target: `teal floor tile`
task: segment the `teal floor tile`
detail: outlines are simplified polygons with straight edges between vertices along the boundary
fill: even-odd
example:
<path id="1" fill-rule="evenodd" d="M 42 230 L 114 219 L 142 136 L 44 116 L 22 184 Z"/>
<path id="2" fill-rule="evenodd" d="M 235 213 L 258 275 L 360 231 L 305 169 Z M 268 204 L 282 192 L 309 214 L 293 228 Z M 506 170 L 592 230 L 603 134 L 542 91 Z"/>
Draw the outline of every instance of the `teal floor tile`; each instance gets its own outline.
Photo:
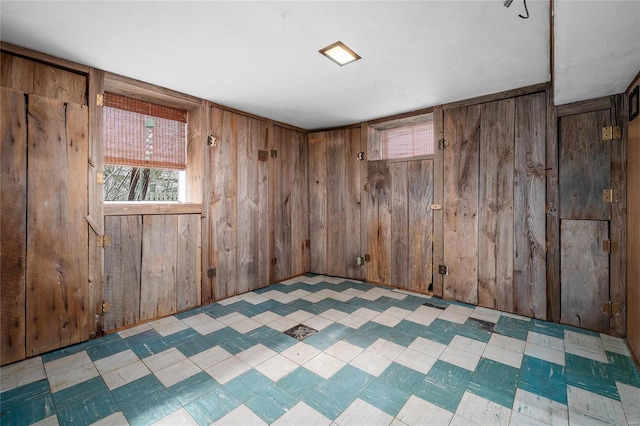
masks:
<path id="1" fill-rule="evenodd" d="M 218 420 L 236 408 L 242 403 L 238 400 L 229 391 L 223 387 L 219 388 L 200 397 L 186 405 L 185 408 L 194 419 L 201 425 L 208 425 Z"/>
<path id="2" fill-rule="evenodd" d="M 628 385 L 640 388 L 640 371 L 636 366 L 632 358 L 628 356 L 616 353 L 607 352 L 611 373 L 615 381 L 621 382 Z"/>
<path id="3" fill-rule="evenodd" d="M 390 415 L 395 417 L 405 404 L 411 395 L 411 393 L 394 386 L 383 380 L 378 379 L 372 382 L 360 395 L 359 398 Z"/>
<path id="4" fill-rule="evenodd" d="M 508 316 L 502 315 L 496 324 L 495 328 L 495 332 L 506 336 L 526 341 L 527 339 L 529 329 L 531 325 L 529 321 L 522 320 Z"/>
<path id="5" fill-rule="evenodd" d="M 41 380 L 0 394 L 0 425 L 25 425 L 34 423 L 52 415 L 56 412 L 55 405 L 47 380 Z"/>
<path id="6" fill-rule="evenodd" d="M 355 329 L 350 333 L 345 335 L 342 340 L 344 340 L 350 343 L 363 349 L 367 348 L 375 342 L 379 338 L 378 336 L 369 334 L 365 332 L 360 331 L 359 329 Z"/>
<path id="7" fill-rule="evenodd" d="M 459 332 L 460 325 L 455 323 L 438 319 L 435 319 L 426 329 L 426 330 L 420 333 L 420 336 L 443 344 L 448 345 L 451 341 Z"/>
<path id="8" fill-rule="evenodd" d="M 298 340 L 292 337 L 278 331 L 279 334 L 267 339 L 259 342 L 265 346 L 279 353 L 300 342 Z"/>
<path id="9" fill-rule="evenodd" d="M 327 382 L 320 384 L 308 393 L 303 399 L 305 403 L 329 419 L 334 421 L 358 396 L 343 388 L 334 386 Z"/>
<path id="10" fill-rule="evenodd" d="M 512 408 L 516 390 L 519 373 L 518 369 L 483 357 L 478 364 L 471 378 L 468 388 L 470 392 L 510 409 Z"/>
<path id="11" fill-rule="evenodd" d="M 235 355 L 254 346 L 258 344 L 256 340 L 244 335 L 239 335 L 234 338 L 225 340 L 220 342 L 219 345 L 233 355 Z"/>
<path id="12" fill-rule="evenodd" d="M 181 407 L 180 403 L 172 397 L 171 393 L 165 388 L 161 390 L 150 393 L 144 393 L 144 398 L 136 398 L 136 402 L 120 402 L 118 403 L 122 412 L 131 426 L 144 425 L 144 426 L 152 424 L 175 411 Z"/>
<path id="13" fill-rule="evenodd" d="M 268 424 L 272 423 L 295 405 L 300 400 L 276 385 L 272 385 L 264 389 L 249 400 L 244 404 Z"/>
<path id="14" fill-rule="evenodd" d="M 319 350 L 323 351 L 327 349 L 336 343 L 337 339 L 328 334 L 323 333 L 321 332 L 317 332 L 311 336 L 304 339 L 304 342 L 314 347 Z"/>
<path id="15" fill-rule="evenodd" d="M 111 341 L 103 341 L 100 345 L 92 346 L 87 348 L 87 353 L 94 362 L 99 360 L 115 354 L 121 352 L 125 351 L 129 349 L 129 345 L 124 340 L 119 338 L 117 334 L 113 334 L 118 337 L 118 339 L 111 339 Z"/>
<path id="16" fill-rule="evenodd" d="M 380 380 L 409 393 L 412 393 L 419 384 L 424 381 L 425 376 L 426 375 L 417 371 L 394 362 L 376 379 Z"/>
<path id="17" fill-rule="evenodd" d="M 608 364 L 567 353 L 565 355 L 565 367 L 567 384 L 582 389 L 619 401 L 620 399 L 615 382 L 615 379 Z"/>
<path id="18" fill-rule="evenodd" d="M 415 340 L 416 336 L 405 333 L 395 329 L 391 327 L 386 333 L 381 336 L 382 338 L 391 342 L 397 344 L 406 348 Z"/>
<path id="19" fill-rule="evenodd" d="M 232 393 L 239 401 L 243 403 L 254 397 L 254 396 L 263 392 L 264 390 L 273 385 L 272 381 L 261 373 L 254 369 L 252 369 L 224 384 L 224 387 Z"/>
<path id="20" fill-rule="evenodd" d="M 451 412 L 455 412 L 463 395 L 466 390 L 472 376 L 472 372 L 448 363 L 438 360 L 434 365 L 421 383 L 416 386 L 413 394 Z"/>
<path id="21" fill-rule="evenodd" d="M 406 320 L 402 320 L 393 328 L 405 334 L 412 336 L 415 341 L 416 337 L 421 335 L 421 333 L 427 333 L 429 332 L 426 325 L 422 325 L 411 321 Z"/>
<path id="22" fill-rule="evenodd" d="M 567 404 L 567 380 L 564 366 L 525 355 L 522 361 L 518 383 L 518 387 L 524 390 L 547 398 L 565 405 Z"/>
<path id="23" fill-rule="evenodd" d="M 283 333 L 279 331 L 269 327 L 265 325 L 261 326 L 244 334 L 246 336 L 258 341 L 262 341 L 265 340 L 282 335 Z"/>
<path id="24" fill-rule="evenodd" d="M 458 334 L 462 336 L 466 337 L 486 343 L 489 342 L 492 333 L 484 328 L 485 324 L 476 320 L 472 319 L 468 319 L 459 329 Z"/>
<path id="25" fill-rule="evenodd" d="M 193 339 L 196 339 L 201 336 L 198 332 L 191 328 L 190 328 L 162 337 L 162 341 L 166 343 L 170 348 L 175 346 Z"/>
<path id="26" fill-rule="evenodd" d="M 183 380 L 168 388 L 175 399 L 183 406 L 193 401 L 202 396 L 215 390 L 221 385 L 208 374 L 204 372 L 200 372 L 195 375 Z"/>
<path id="27" fill-rule="evenodd" d="M 94 399 L 108 398 L 111 399 L 110 391 L 109 390 L 101 377 L 96 377 L 78 384 L 59 391 L 53 394 L 54 401 L 57 407 L 69 406 L 74 405 Z"/>
<path id="28" fill-rule="evenodd" d="M 119 406 L 111 396 L 109 392 L 103 395 L 85 400 L 74 405 L 60 405 L 56 403 L 58 421 L 60 425 L 87 425 L 92 424 L 120 410 Z"/>
<path id="29" fill-rule="evenodd" d="M 323 378 L 303 367 L 295 369 L 295 370 L 279 380 L 276 384 L 289 393 L 302 399 L 317 386 L 325 381 Z"/>
<path id="30" fill-rule="evenodd" d="M 559 324 L 552 323 L 535 319 L 532 319 L 530 329 L 530 331 L 549 336 L 562 339 L 564 338 L 564 326 Z"/>
<path id="31" fill-rule="evenodd" d="M 214 340 L 209 338 L 200 336 L 200 337 L 189 339 L 182 341 L 174 346 L 177 349 L 187 357 L 190 357 L 213 347 L 217 345 L 217 344 Z"/>
<path id="32" fill-rule="evenodd" d="M 375 378 L 375 377 L 357 368 L 347 364 L 330 378 L 327 383 L 334 387 L 338 387 L 346 390 L 354 396 L 354 400 Z"/>

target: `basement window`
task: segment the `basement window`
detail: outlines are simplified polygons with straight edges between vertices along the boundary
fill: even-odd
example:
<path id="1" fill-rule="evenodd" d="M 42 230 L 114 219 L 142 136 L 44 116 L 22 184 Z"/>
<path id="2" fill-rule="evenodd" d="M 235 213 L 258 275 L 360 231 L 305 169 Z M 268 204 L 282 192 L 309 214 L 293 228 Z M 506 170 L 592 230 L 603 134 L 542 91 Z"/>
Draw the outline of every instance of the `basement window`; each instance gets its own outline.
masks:
<path id="1" fill-rule="evenodd" d="M 398 120 L 391 122 L 384 123 L 375 127 L 379 131 L 380 155 L 380 159 L 385 160 L 407 159 L 417 157 L 422 157 L 434 155 L 434 128 L 433 113 L 428 113 L 406 119 Z"/>
<path id="2" fill-rule="evenodd" d="M 186 144 L 186 111 L 106 92 L 104 103 L 104 194 L 104 201 L 184 201 L 185 196 Z"/>

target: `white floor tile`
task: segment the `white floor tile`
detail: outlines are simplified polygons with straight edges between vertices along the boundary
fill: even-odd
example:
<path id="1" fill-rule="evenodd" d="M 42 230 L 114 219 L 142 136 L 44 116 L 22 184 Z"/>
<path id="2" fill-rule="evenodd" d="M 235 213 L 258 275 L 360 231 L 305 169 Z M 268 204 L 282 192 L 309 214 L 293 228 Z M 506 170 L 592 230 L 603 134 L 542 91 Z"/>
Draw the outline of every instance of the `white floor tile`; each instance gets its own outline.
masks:
<path id="1" fill-rule="evenodd" d="M 284 356 L 297 363 L 301 365 L 304 364 L 312 358 L 319 354 L 321 351 L 314 347 L 310 345 L 303 342 L 300 342 L 280 353 Z"/>
<path id="2" fill-rule="evenodd" d="M 567 390 L 569 413 L 569 420 L 571 424 L 575 421 L 572 418 L 572 412 L 577 411 L 589 417 L 600 419 L 602 421 L 615 424 L 627 424 L 626 417 L 621 402 L 587 391 L 568 385 Z"/>
<path id="3" fill-rule="evenodd" d="M 360 425 L 375 426 L 386 426 L 390 424 L 394 417 L 358 398 L 335 420 L 335 424 L 342 426 Z"/>
<path id="4" fill-rule="evenodd" d="M 31 426 L 59 426 L 59 422 L 57 416 L 58 415 L 52 415 L 32 424 Z"/>
<path id="5" fill-rule="evenodd" d="M 474 355 L 481 356 L 487 344 L 482 342 L 462 336 L 456 335 L 452 340 L 448 346 L 449 348 L 453 348 L 461 350 Z"/>
<path id="6" fill-rule="evenodd" d="M 243 404 L 238 407 L 227 414 L 212 424 L 216 426 L 267 426 L 267 424 L 258 416 L 250 410 L 247 406 Z"/>
<path id="7" fill-rule="evenodd" d="M 412 395 L 396 417 L 400 421 L 410 426 L 439 425 L 448 425 L 453 418 L 454 414 L 416 396 Z"/>
<path id="8" fill-rule="evenodd" d="M 298 324 L 305 324 L 305 321 L 315 316 L 315 314 L 303 310 L 298 310 L 284 317 L 294 321 Z"/>
<path id="9" fill-rule="evenodd" d="M 328 319 L 333 321 L 337 321 L 349 315 L 345 312 L 331 308 L 331 309 L 327 310 L 319 315 L 320 316 Z"/>
<path id="10" fill-rule="evenodd" d="M 267 325 L 274 321 L 282 318 L 283 317 L 271 311 L 267 311 L 262 313 L 255 316 L 251 317 L 254 321 L 257 321 L 264 325 Z"/>
<path id="11" fill-rule="evenodd" d="M 185 408 L 181 408 L 152 424 L 152 426 L 173 426 L 177 425 L 184 426 L 197 426 L 198 424 L 188 412 Z"/>
<path id="12" fill-rule="evenodd" d="M 232 356 L 232 354 L 227 351 L 223 348 L 219 346 L 214 347 L 197 354 L 189 358 L 202 369 L 205 370 L 222 361 Z"/>
<path id="13" fill-rule="evenodd" d="M 151 372 L 142 361 L 137 361 L 130 364 L 125 365 L 102 375 L 103 380 L 109 389 L 113 390 L 119 387 L 134 381 L 151 373 Z"/>
<path id="14" fill-rule="evenodd" d="M 454 414 L 453 418 L 449 424 L 449 426 L 479 426 L 479 424 L 471 421 L 460 416 L 461 415 Z"/>
<path id="15" fill-rule="evenodd" d="M 627 356 L 631 356 L 630 352 L 623 338 L 614 337 L 603 333 L 601 333 L 601 339 L 605 350 L 607 351 L 616 353 Z"/>
<path id="16" fill-rule="evenodd" d="M 618 382 L 616 384 L 624 411 L 630 426 L 636 426 L 640 425 L 640 388 L 639 388 Z"/>
<path id="17" fill-rule="evenodd" d="M 44 365 L 40 356 L 39 356 L 5 366 L 0 368 L 0 382 L 3 392 L 41 380 L 46 377 Z"/>
<path id="18" fill-rule="evenodd" d="M 300 426 L 303 422 L 305 426 L 328 426 L 332 423 L 332 421 L 303 402 L 300 402 L 297 404 L 284 414 L 271 425 L 276 426 Z M 235 425 L 245 424 L 243 423 L 237 423 Z"/>
<path id="19" fill-rule="evenodd" d="M 288 374 L 299 368 L 299 364 L 279 354 L 278 354 L 255 367 L 255 369 L 273 381 L 277 381 Z"/>
<path id="20" fill-rule="evenodd" d="M 318 331 L 320 331 L 332 324 L 335 322 L 331 320 L 326 318 L 319 315 L 318 315 L 308 319 L 304 322 L 305 325 Z"/>
<path id="21" fill-rule="evenodd" d="M 561 365 L 565 365 L 565 355 L 564 351 L 560 351 L 536 344 L 532 343 L 526 343 L 525 351 L 525 355 L 533 357 L 557 364 Z"/>
<path id="22" fill-rule="evenodd" d="M 284 332 L 299 324 L 298 323 L 290 319 L 282 317 L 274 321 L 270 322 L 267 326 L 278 331 Z"/>
<path id="23" fill-rule="evenodd" d="M 565 348 L 565 352 L 580 356 L 605 363 L 608 363 L 608 359 L 604 350 L 602 340 L 598 337 L 576 332 L 565 330 L 564 334 Z"/>
<path id="24" fill-rule="evenodd" d="M 211 320 L 214 318 L 210 316 L 205 313 L 201 313 L 185 318 L 184 317 L 181 321 L 188 326 L 193 328 L 193 327 Z"/>
<path id="25" fill-rule="evenodd" d="M 493 332 L 488 344 L 511 351 L 519 353 L 523 353 L 525 348 L 525 343 L 524 341 L 507 336 L 500 335 Z"/>
<path id="26" fill-rule="evenodd" d="M 519 369 L 521 366 L 523 355 L 524 354 L 512 351 L 489 344 L 486 347 L 482 357 L 505 364 Z"/>
<path id="27" fill-rule="evenodd" d="M 198 366 L 189 359 L 186 358 L 176 363 L 168 366 L 154 373 L 158 379 L 165 387 L 169 387 L 202 371 Z"/>
<path id="28" fill-rule="evenodd" d="M 388 359 L 392 361 L 396 359 L 406 348 L 395 343 L 382 339 L 378 339 L 365 350 L 372 353 L 376 356 Z"/>
<path id="29" fill-rule="evenodd" d="M 93 363 L 87 363 L 61 372 L 55 375 L 47 375 L 52 393 L 54 393 L 67 388 L 99 376 L 99 373 Z"/>
<path id="30" fill-rule="evenodd" d="M 560 351 L 564 351 L 564 341 L 563 339 L 545 335 L 543 334 L 530 331 L 527 337 L 527 343 L 531 343 L 546 347 L 552 349 Z"/>
<path id="31" fill-rule="evenodd" d="M 316 356 L 307 362 L 303 365 L 304 367 L 327 380 L 330 378 L 343 367 L 347 364 L 339 359 L 325 353 L 321 353 Z"/>
<path id="32" fill-rule="evenodd" d="M 87 364 L 92 364 L 92 361 L 85 350 L 77 353 L 70 355 L 45 363 L 44 366 L 47 376 L 50 377 Z"/>
<path id="33" fill-rule="evenodd" d="M 129 364 L 139 361 L 138 357 L 130 348 L 128 350 L 121 352 L 115 354 L 101 359 L 94 362 L 94 364 L 98 371 L 103 375 L 109 372 Z"/>
<path id="34" fill-rule="evenodd" d="M 262 326 L 262 324 L 249 318 L 229 325 L 230 327 L 242 334 L 245 334 Z"/>
<path id="35" fill-rule="evenodd" d="M 417 337 L 409 346 L 408 348 L 432 357 L 437 358 L 443 353 L 447 346 L 437 342 L 421 337 Z"/>
<path id="36" fill-rule="evenodd" d="M 263 362 L 276 355 L 277 353 L 271 349 L 261 344 L 259 344 L 237 354 L 236 355 L 239 359 L 251 366 L 254 367 Z"/>
<path id="37" fill-rule="evenodd" d="M 395 360 L 395 362 L 404 366 L 425 374 L 427 374 L 433 366 L 437 360 L 437 358 L 415 351 L 407 347 Z"/>
<path id="38" fill-rule="evenodd" d="M 365 351 L 360 354 L 353 359 L 350 363 L 351 365 L 360 369 L 376 377 L 377 377 L 390 365 L 392 361 L 388 359 L 376 356 L 372 353 L 365 350 Z"/>
<path id="39" fill-rule="evenodd" d="M 185 355 L 180 352 L 179 350 L 174 347 L 171 348 L 157 354 L 147 357 L 142 360 L 152 372 L 154 372 L 176 363 L 185 359 Z"/>
<path id="40" fill-rule="evenodd" d="M 124 415 L 120 410 L 92 424 L 92 426 L 121 426 L 129 424 Z"/>
<path id="41" fill-rule="evenodd" d="M 224 385 L 224 384 L 251 369 L 251 367 L 234 356 L 232 356 L 220 362 L 205 370 L 205 371 L 219 383 Z"/>
<path id="42" fill-rule="evenodd" d="M 351 315 L 352 315 L 363 318 L 369 321 L 375 317 L 380 314 L 380 312 L 366 308 L 362 307 L 351 313 Z"/>
<path id="43" fill-rule="evenodd" d="M 482 307 L 476 307 L 471 314 L 470 317 L 476 319 L 496 324 L 501 316 L 501 312 L 494 310 Z"/>
<path id="44" fill-rule="evenodd" d="M 326 353 L 348 363 L 352 360 L 364 350 L 357 346 L 347 342 L 341 339 L 329 348 L 325 350 L 325 354 Z"/>
<path id="45" fill-rule="evenodd" d="M 449 346 L 442 354 L 439 359 L 468 370 L 470 371 L 474 371 L 480 359 L 480 356 L 472 354 L 462 350 Z"/>
<path id="46" fill-rule="evenodd" d="M 369 321 L 369 320 L 360 316 L 355 316 L 357 315 L 350 314 L 336 321 L 337 322 L 348 327 L 355 329 L 357 329 Z"/>
<path id="47" fill-rule="evenodd" d="M 168 336 L 175 333 L 188 329 L 189 327 L 181 321 L 174 317 L 170 316 L 159 321 L 154 322 L 150 324 L 155 331 L 159 334 L 164 337 Z"/>
<path id="48" fill-rule="evenodd" d="M 394 327 L 399 323 L 403 320 L 402 319 L 394 316 L 382 313 L 371 320 L 373 322 L 384 325 L 388 327 Z"/>
<path id="49" fill-rule="evenodd" d="M 489 424 L 494 425 L 509 425 L 511 413 L 510 409 L 469 392 L 465 392 L 459 404 L 455 414 L 481 425 Z"/>
<path id="50" fill-rule="evenodd" d="M 233 313 L 228 314 L 221 317 L 217 318 L 217 320 L 226 325 L 229 326 L 238 322 L 248 319 L 249 318 L 242 314 L 237 312 L 233 312 Z"/>
<path id="51" fill-rule="evenodd" d="M 473 313 L 473 309 L 465 307 L 452 304 L 447 307 L 439 316 L 438 318 L 442 320 L 448 321 L 460 324 L 464 324 L 469 317 Z"/>
<path id="52" fill-rule="evenodd" d="M 139 325 L 121 331 L 117 333 L 123 339 L 152 329 L 152 327 L 147 323 Z"/>
<path id="53" fill-rule="evenodd" d="M 532 419 L 539 424 L 550 425 L 568 425 L 568 410 L 566 405 L 518 388 L 514 399 L 513 414 L 520 413 Z"/>

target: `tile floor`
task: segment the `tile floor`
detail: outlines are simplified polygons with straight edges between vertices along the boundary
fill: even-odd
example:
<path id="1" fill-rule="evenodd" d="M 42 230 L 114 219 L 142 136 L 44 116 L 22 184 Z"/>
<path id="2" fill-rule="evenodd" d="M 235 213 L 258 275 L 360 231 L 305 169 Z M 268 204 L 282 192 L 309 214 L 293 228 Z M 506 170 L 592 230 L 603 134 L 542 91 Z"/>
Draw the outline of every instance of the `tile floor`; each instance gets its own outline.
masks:
<path id="1" fill-rule="evenodd" d="M 1 368 L 0 421 L 2 425 L 100 424 L 231 425 L 481 425 L 485 424 L 548 425 L 640 425 L 640 375 L 622 339 L 435 298 L 428 298 L 348 280 L 308 275 L 11 365 Z M 312 330 L 295 329 L 302 323 Z"/>

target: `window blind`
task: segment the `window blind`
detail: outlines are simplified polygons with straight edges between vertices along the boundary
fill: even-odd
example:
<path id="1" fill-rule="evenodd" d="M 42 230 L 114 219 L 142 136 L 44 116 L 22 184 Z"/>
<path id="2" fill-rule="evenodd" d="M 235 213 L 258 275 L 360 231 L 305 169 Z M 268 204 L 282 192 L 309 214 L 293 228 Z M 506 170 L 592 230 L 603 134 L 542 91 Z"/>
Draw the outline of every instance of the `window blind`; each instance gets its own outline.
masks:
<path id="1" fill-rule="evenodd" d="M 186 111 L 181 110 L 106 92 L 105 96 L 104 119 L 104 149 L 105 163 L 124 166 L 186 170 Z"/>
<path id="2" fill-rule="evenodd" d="M 393 128 L 380 130 L 380 138 L 382 159 L 395 159 L 431 155 L 434 153 L 434 131 L 433 114 L 429 114 L 426 120 L 420 122 Z"/>

